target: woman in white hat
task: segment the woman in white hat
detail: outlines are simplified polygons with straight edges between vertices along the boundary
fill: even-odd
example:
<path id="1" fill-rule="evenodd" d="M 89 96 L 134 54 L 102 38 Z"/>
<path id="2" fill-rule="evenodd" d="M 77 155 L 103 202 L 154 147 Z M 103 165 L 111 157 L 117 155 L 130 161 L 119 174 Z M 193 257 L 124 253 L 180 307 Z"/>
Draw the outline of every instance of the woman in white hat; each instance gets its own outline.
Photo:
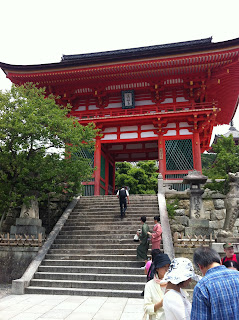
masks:
<path id="1" fill-rule="evenodd" d="M 195 275 L 193 266 L 190 260 L 186 258 L 175 258 L 170 265 L 169 269 L 165 275 L 163 281 L 168 281 L 163 301 L 163 306 L 165 313 L 166 320 L 190 320 L 191 308 L 191 304 L 187 298 L 187 293 L 183 289 L 187 287 L 192 279 L 198 280 L 198 276 Z"/>

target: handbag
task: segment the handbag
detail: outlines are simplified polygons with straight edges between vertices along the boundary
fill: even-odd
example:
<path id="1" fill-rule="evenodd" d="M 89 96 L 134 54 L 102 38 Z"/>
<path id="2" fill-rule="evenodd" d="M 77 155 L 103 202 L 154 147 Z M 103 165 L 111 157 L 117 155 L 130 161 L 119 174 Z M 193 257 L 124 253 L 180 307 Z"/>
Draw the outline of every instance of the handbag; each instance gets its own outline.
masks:
<path id="1" fill-rule="evenodd" d="M 139 241 L 139 237 L 136 233 L 133 239 L 133 241 L 138 242 Z"/>

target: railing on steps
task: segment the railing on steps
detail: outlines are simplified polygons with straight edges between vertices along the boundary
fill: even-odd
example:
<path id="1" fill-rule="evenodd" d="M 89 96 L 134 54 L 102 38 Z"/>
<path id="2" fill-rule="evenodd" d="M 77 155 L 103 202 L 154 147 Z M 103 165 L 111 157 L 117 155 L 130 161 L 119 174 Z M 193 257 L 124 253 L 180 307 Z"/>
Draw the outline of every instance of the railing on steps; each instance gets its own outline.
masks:
<path id="1" fill-rule="evenodd" d="M 24 234 L 24 236 L 15 234 L 15 238 L 11 238 L 9 233 L 5 234 L 0 234 L 0 246 L 22 246 L 41 247 L 43 244 L 45 239 L 43 239 L 43 237 L 41 233 L 38 234 L 38 238 L 36 238 L 33 236 L 28 235 Z"/>
<path id="2" fill-rule="evenodd" d="M 198 236 L 194 235 L 188 235 L 186 236 L 182 233 L 175 232 L 174 235 L 174 247 L 193 248 L 199 247 L 202 246 L 207 246 L 207 247 L 211 246 L 213 242 L 215 242 L 215 241 L 211 233 L 208 239 L 206 235 L 203 236 L 201 235 Z"/>

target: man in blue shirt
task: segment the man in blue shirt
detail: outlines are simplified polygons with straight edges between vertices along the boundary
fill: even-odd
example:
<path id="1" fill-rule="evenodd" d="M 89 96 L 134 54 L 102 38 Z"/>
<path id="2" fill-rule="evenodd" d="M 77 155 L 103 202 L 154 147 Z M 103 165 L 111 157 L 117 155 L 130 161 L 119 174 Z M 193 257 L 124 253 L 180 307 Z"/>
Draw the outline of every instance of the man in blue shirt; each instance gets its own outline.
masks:
<path id="1" fill-rule="evenodd" d="M 191 316 L 191 320 L 239 320 L 239 272 L 237 271 L 231 270 L 220 264 L 220 256 L 216 251 L 208 247 L 201 247 L 195 250 L 193 259 L 195 264 L 200 270 L 204 276 L 197 284 L 194 289 Z"/>

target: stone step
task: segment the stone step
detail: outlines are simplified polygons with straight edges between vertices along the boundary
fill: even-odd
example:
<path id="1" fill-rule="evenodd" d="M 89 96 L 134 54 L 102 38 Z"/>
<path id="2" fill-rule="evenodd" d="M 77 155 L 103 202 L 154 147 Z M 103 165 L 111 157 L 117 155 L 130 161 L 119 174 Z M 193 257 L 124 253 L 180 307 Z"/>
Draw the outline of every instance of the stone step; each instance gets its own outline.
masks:
<path id="1" fill-rule="evenodd" d="M 120 211 L 120 207 L 114 208 L 109 208 L 107 209 L 98 207 L 93 210 L 87 209 L 81 209 L 71 214 L 71 216 L 84 215 L 89 214 L 89 216 L 96 215 L 97 217 L 100 216 L 113 216 L 117 215 Z M 157 207 L 152 208 L 148 208 L 147 206 L 145 207 L 140 207 L 139 209 L 135 208 L 129 208 L 129 207 L 126 209 L 126 213 L 133 216 L 139 216 L 139 217 L 143 215 L 153 215 L 156 211 L 156 213 L 160 211 L 159 210 Z"/>
<path id="2" fill-rule="evenodd" d="M 132 249 L 136 250 L 136 248 L 139 244 L 135 242 L 131 241 L 133 242 L 129 244 L 119 243 L 103 243 L 101 244 L 94 242 L 88 244 L 84 244 L 82 243 L 78 245 L 74 244 L 75 243 L 69 244 L 53 244 L 51 247 L 51 249 L 58 249 L 63 251 L 64 250 L 79 250 L 79 246 L 81 250 L 82 249 L 87 250 L 92 250 L 92 248 L 102 250 L 108 250 L 112 249 L 117 250 L 115 249 L 126 250 Z"/>
<path id="3" fill-rule="evenodd" d="M 142 291 L 143 290 L 115 290 L 107 289 L 109 290 L 103 289 L 83 289 L 85 288 L 78 289 L 66 288 L 46 287 L 29 287 L 24 290 L 28 294 L 41 294 L 62 295 L 70 295 L 89 296 L 110 297 L 114 297 L 135 298 L 142 298 L 140 295 Z"/>
<path id="4" fill-rule="evenodd" d="M 90 200 L 97 201 L 111 201 L 119 198 L 115 195 L 100 195 L 98 196 L 82 196 L 79 201 L 92 201 Z M 143 194 L 135 195 L 137 194 L 131 194 L 130 197 L 132 200 L 136 200 L 145 201 L 157 198 L 157 197 L 156 193 L 155 195 L 150 194 L 150 195 L 145 194 L 141 195 Z"/>
<path id="5" fill-rule="evenodd" d="M 92 221 L 90 222 L 85 221 L 87 222 L 81 221 L 80 218 L 77 222 L 77 220 L 73 221 L 69 221 L 65 223 L 65 227 L 77 227 L 92 228 L 101 228 L 102 226 L 109 227 L 109 226 L 114 228 L 115 227 L 117 228 L 122 226 L 122 222 L 120 221 L 111 221 L 113 222 L 101 220 L 101 224 L 99 225 L 92 225 Z M 124 218 L 124 220 L 123 225 L 125 226 L 134 227 L 135 229 L 135 225 L 139 227 L 140 227 L 139 221 L 130 221 L 126 219 L 128 218 Z M 147 223 L 150 228 L 153 228 L 154 224 L 152 223 Z"/>
<path id="6" fill-rule="evenodd" d="M 47 266 L 77 266 L 92 267 L 90 266 L 98 267 L 96 266 L 105 267 L 113 267 L 134 268 L 138 268 L 142 267 L 142 262 L 138 261 L 121 261 L 101 260 L 58 260 L 44 259 L 42 263 L 42 265 Z"/>
<path id="7" fill-rule="evenodd" d="M 60 255 L 67 254 L 71 255 L 80 254 L 84 255 L 89 254 L 98 254 L 98 256 L 102 256 L 107 255 L 112 253 L 112 249 L 104 249 L 90 248 L 86 249 L 82 248 L 73 249 L 63 249 L 65 248 L 58 249 L 50 248 L 49 253 L 50 254 L 56 254 Z M 116 247 L 113 251 L 115 255 L 131 255 L 135 254 L 136 257 L 136 248 L 130 249 L 116 249 Z"/>
<path id="8" fill-rule="evenodd" d="M 119 202 L 115 203 L 113 203 L 105 205 L 106 204 L 99 204 L 95 205 L 91 204 L 84 204 L 80 205 L 75 208 L 76 212 L 83 211 L 90 211 L 92 207 L 94 209 L 92 210 L 97 210 L 99 208 L 103 210 L 109 211 L 111 209 L 116 210 L 120 208 Z M 145 202 L 146 203 L 142 203 L 132 204 L 134 203 L 127 204 L 127 209 L 133 211 L 140 210 L 141 212 L 143 208 L 144 209 L 148 207 L 151 209 L 158 208 L 158 204 L 157 203 Z"/>
<path id="9" fill-rule="evenodd" d="M 120 207 L 119 203 L 112 203 L 114 204 L 106 205 L 84 205 L 75 208 L 76 212 L 84 211 L 88 211 L 88 213 L 92 209 L 95 211 L 99 210 L 97 209 L 102 209 L 102 211 L 109 211 L 111 210 L 116 211 L 120 209 Z M 129 203 L 131 204 L 127 204 L 127 210 L 134 212 L 135 211 L 142 211 L 148 207 L 152 210 L 154 209 L 158 209 L 158 204 L 154 204 L 150 203 L 133 204 Z"/>
<path id="10" fill-rule="evenodd" d="M 92 223 L 97 222 L 98 224 L 102 224 L 104 222 L 109 222 L 113 223 L 113 222 L 121 224 L 120 223 L 122 222 L 120 214 L 120 212 L 116 212 L 118 213 L 114 215 L 97 215 L 99 214 L 87 215 L 83 214 L 69 217 L 69 221 L 68 219 L 67 223 L 72 222 Z M 141 225 L 140 220 L 141 216 L 145 215 L 145 213 L 138 215 L 133 215 L 129 214 L 126 210 L 126 214 L 123 221 L 126 222 L 132 222 L 132 223 Z M 153 217 L 158 215 L 160 215 L 155 212 L 154 213 L 146 215 L 147 223 L 148 224 L 153 224 L 154 222 Z"/>
<path id="11" fill-rule="evenodd" d="M 42 265 L 38 267 L 38 272 L 49 273 L 74 273 L 95 274 L 122 274 L 122 268 L 120 267 L 116 267 L 90 266 L 70 266 L 72 265 L 64 266 L 48 266 Z M 124 267 L 123 274 L 128 275 L 144 275 L 144 270 L 139 268 L 128 267 Z"/>
<path id="12" fill-rule="evenodd" d="M 75 230 L 74 227 L 68 227 L 59 233 L 61 234 L 59 235 L 71 235 L 72 233 L 72 236 L 83 235 L 91 236 L 93 232 L 93 236 L 96 235 L 115 235 L 115 237 L 123 235 L 122 236 L 122 237 L 124 236 L 123 232 L 125 231 L 127 235 L 131 235 L 131 236 L 133 239 L 132 235 L 136 235 L 135 234 L 138 229 L 136 226 L 136 230 L 127 230 L 126 228 L 122 230 L 121 229 L 117 230 L 94 230 L 94 233 L 92 230 L 88 230 L 84 229 L 85 230 L 79 229 Z M 77 228 L 76 226 L 75 228 Z"/>
<path id="13" fill-rule="evenodd" d="M 74 231 L 74 233 L 79 232 L 77 231 L 87 232 L 91 234 L 94 233 L 101 234 L 106 232 L 112 234 L 116 233 L 121 233 L 125 232 L 127 233 L 131 233 L 135 234 L 136 232 L 139 228 L 138 226 L 126 225 L 112 225 L 114 226 L 106 225 L 101 225 L 81 226 L 77 226 L 65 225 L 67 226 L 63 226 L 61 233 L 62 235 L 62 232 L 71 231 L 75 230 Z M 152 230 L 152 225 L 151 228 Z"/>
<path id="14" fill-rule="evenodd" d="M 70 220 L 79 218 L 82 219 L 100 219 L 99 221 L 104 218 L 108 219 L 112 218 L 117 219 L 117 221 L 120 216 L 120 209 L 116 210 L 117 211 L 110 210 L 107 212 L 106 210 L 98 210 L 89 212 L 85 211 L 81 211 L 76 214 L 71 214 L 70 219 Z M 153 216 L 159 215 L 159 213 L 158 209 L 151 210 L 147 210 L 147 208 L 144 209 L 146 210 L 138 211 L 132 211 L 126 210 L 126 216 L 134 220 L 136 220 L 140 221 L 140 217 L 145 215 L 147 219 L 152 219 L 153 222 Z"/>
<path id="15" fill-rule="evenodd" d="M 90 200 L 84 200 L 86 199 L 81 200 L 77 203 L 75 208 L 77 208 L 81 206 L 90 206 L 95 207 L 101 205 L 108 206 L 116 204 L 119 205 L 119 201 L 118 197 L 107 201 L 101 200 L 94 200 L 96 199 Z M 145 205 L 143 204 L 148 204 L 157 205 L 158 203 L 158 202 L 157 198 L 144 200 L 137 199 L 131 198 L 130 201 L 129 205 L 135 205 L 139 206 L 140 204 Z"/>
<path id="16" fill-rule="evenodd" d="M 76 253 L 66 254 L 52 253 L 47 253 L 46 255 L 46 259 L 52 259 L 71 260 L 95 260 L 100 259 L 101 261 L 101 257 L 99 257 L 99 254 L 82 254 Z M 137 261 L 137 259 L 136 254 L 131 254 L 125 255 L 127 254 L 121 255 L 114 254 L 110 254 L 102 256 L 102 259 L 106 260 L 123 261 Z M 150 258 L 149 254 L 148 253 L 148 258 Z M 143 262 L 142 260 L 142 264 L 143 266 Z"/>
<path id="17" fill-rule="evenodd" d="M 25 293 L 53 294 L 124 297 L 140 298 L 146 282 L 146 277 L 142 268 L 144 261 L 138 261 L 136 255 L 136 249 L 140 242 L 134 242 L 133 238 L 137 230 L 141 228 L 140 218 L 143 214 L 147 216 L 147 221 L 152 231 L 153 225 L 153 217 L 158 214 L 158 205 L 156 196 L 147 196 L 138 195 L 130 197 L 130 204 L 127 209 L 126 216 L 122 221 L 120 218 L 120 210 L 117 196 L 82 197 L 73 211 L 49 250 L 34 276 L 29 287 L 25 289 Z"/>
<path id="18" fill-rule="evenodd" d="M 114 274 L 103 274 L 75 273 L 63 273 L 43 272 L 36 272 L 34 276 L 34 279 L 39 279 L 62 280 L 83 281 L 95 281 L 125 282 L 133 282 L 145 284 L 146 280 L 146 276 L 144 275 L 136 275 Z"/>
<path id="19" fill-rule="evenodd" d="M 97 242 L 100 241 L 106 241 L 107 239 L 112 240 L 132 240 L 135 233 L 135 232 L 132 234 L 129 233 L 125 234 L 113 234 L 115 233 L 109 234 L 104 234 L 106 233 L 100 234 L 89 234 L 88 232 L 84 234 L 81 233 L 77 234 L 72 234 L 72 232 L 68 231 L 61 234 L 59 235 L 55 241 L 62 240 L 67 240 L 72 239 L 73 241 L 76 240 L 88 240 L 92 241 L 96 240 Z"/>
<path id="20" fill-rule="evenodd" d="M 89 199 L 81 197 L 78 202 L 77 205 L 89 203 L 88 204 L 96 205 L 100 203 L 105 203 L 103 204 L 112 203 L 119 202 L 119 201 L 118 197 L 114 196 L 115 197 L 107 198 L 98 198 L 100 197 L 89 198 Z M 143 202 L 141 203 L 148 202 L 156 202 L 157 200 L 157 196 L 145 198 L 146 197 L 139 198 L 141 197 L 134 197 L 132 194 L 130 197 L 130 203 L 138 203 Z"/>
<path id="21" fill-rule="evenodd" d="M 105 207 L 101 206 L 90 207 L 90 206 L 86 208 L 76 208 L 73 214 L 82 213 L 80 212 L 85 212 L 89 213 L 94 212 L 99 213 L 99 211 L 102 212 L 116 212 L 121 209 L 120 208 L 119 203 L 118 205 Z M 154 210 L 158 210 L 158 204 L 157 206 L 153 206 L 145 204 L 146 205 L 141 205 L 137 207 L 136 206 L 128 205 L 127 208 L 127 212 L 134 213 L 142 212 L 146 210 L 150 212 L 153 212 Z"/>
<path id="22" fill-rule="evenodd" d="M 117 202 L 109 203 L 108 204 L 100 203 L 95 204 L 91 203 L 86 204 L 86 203 L 76 206 L 75 209 L 77 212 L 81 210 L 86 210 L 90 211 L 91 208 L 93 208 L 93 210 L 98 210 L 96 209 L 101 208 L 107 210 L 112 209 L 116 210 L 120 208 L 120 205 L 118 200 Z M 127 203 L 127 208 L 132 210 L 133 211 L 138 210 L 136 209 L 141 210 L 142 208 L 146 208 L 148 207 L 153 209 L 154 208 L 158 208 L 158 204 L 156 202 L 154 203 L 150 202 L 134 203 L 130 202 L 130 204 Z"/>
<path id="23" fill-rule="evenodd" d="M 93 221 L 96 219 L 96 215 L 89 216 L 89 215 L 82 214 L 80 215 L 74 216 L 70 216 L 67 220 L 66 222 L 69 223 L 73 222 L 72 223 L 79 222 L 83 224 L 92 224 L 92 219 Z M 97 216 L 98 223 L 102 224 L 104 222 L 110 223 L 121 224 L 122 222 L 121 218 L 120 217 L 120 213 L 115 214 L 117 215 L 108 215 L 110 216 L 105 215 Z M 126 212 L 126 216 L 124 218 L 124 223 L 136 223 L 140 225 L 140 217 L 138 214 L 134 216 Z M 147 223 L 154 224 L 153 217 L 151 219 L 151 215 L 148 219 L 146 215 Z"/>
<path id="24" fill-rule="evenodd" d="M 55 240 L 54 244 L 57 245 L 61 244 L 62 245 L 85 245 L 89 244 L 91 245 L 96 244 L 97 246 L 106 245 L 106 246 L 110 245 L 114 246 L 115 245 L 139 245 L 139 242 L 135 242 L 131 237 L 128 239 L 119 239 L 111 238 L 113 239 L 106 238 L 104 239 L 104 243 L 100 242 L 99 241 L 99 237 L 98 239 L 96 238 L 92 239 L 92 237 L 91 237 L 87 239 L 71 239 L 73 238 L 67 239 L 59 239 L 59 238 Z"/>
<path id="25" fill-rule="evenodd" d="M 126 282 L 128 283 L 123 282 L 97 281 L 88 281 L 56 280 L 49 280 L 45 279 L 39 280 L 33 279 L 30 284 L 34 287 L 46 287 L 67 288 L 74 288 L 81 289 L 79 288 L 88 289 L 101 289 L 122 290 L 137 290 L 142 291 L 144 288 L 145 283 L 144 283 Z"/>
<path id="26" fill-rule="evenodd" d="M 75 207 L 76 212 L 83 210 L 83 211 L 86 210 L 90 211 L 91 207 L 92 208 L 95 210 L 97 210 L 97 208 L 101 208 L 106 210 L 113 209 L 115 210 L 120 208 L 119 202 L 117 200 L 117 202 L 105 204 L 104 203 L 100 204 L 95 204 L 95 205 L 90 203 L 88 204 L 81 204 Z M 158 203 L 156 202 L 154 203 L 150 202 L 134 203 L 130 202 L 130 204 L 127 204 L 127 208 L 132 210 L 133 211 L 138 209 L 141 210 L 141 208 L 145 208 L 148 207 L 153 209 L 154 208 L 158 208 Z"/>
<path id="27" fill-rule="evenodd" d="M 115 210 L 109 209 L 108 211 L 106 210 L 99 210 L 91 211 L 81 210 L 77 212 L 72 213 L 69 218 L 71 219 L 79 217 L 82 218 L 97 218 L 113 218 L 117 217 L 120 213 L 120 209 Z M 134 210 L 126 210 L 126 214 L 130 217 L 134 218 L 135 219 L 140 219 L 141 216 L 152 217 L 153 219 L 154 215 L 160 214 L 157 208 L 151 210 L 146 208 L 147 209 L 140 211 L 139 209 L 138 211 Z"/>

